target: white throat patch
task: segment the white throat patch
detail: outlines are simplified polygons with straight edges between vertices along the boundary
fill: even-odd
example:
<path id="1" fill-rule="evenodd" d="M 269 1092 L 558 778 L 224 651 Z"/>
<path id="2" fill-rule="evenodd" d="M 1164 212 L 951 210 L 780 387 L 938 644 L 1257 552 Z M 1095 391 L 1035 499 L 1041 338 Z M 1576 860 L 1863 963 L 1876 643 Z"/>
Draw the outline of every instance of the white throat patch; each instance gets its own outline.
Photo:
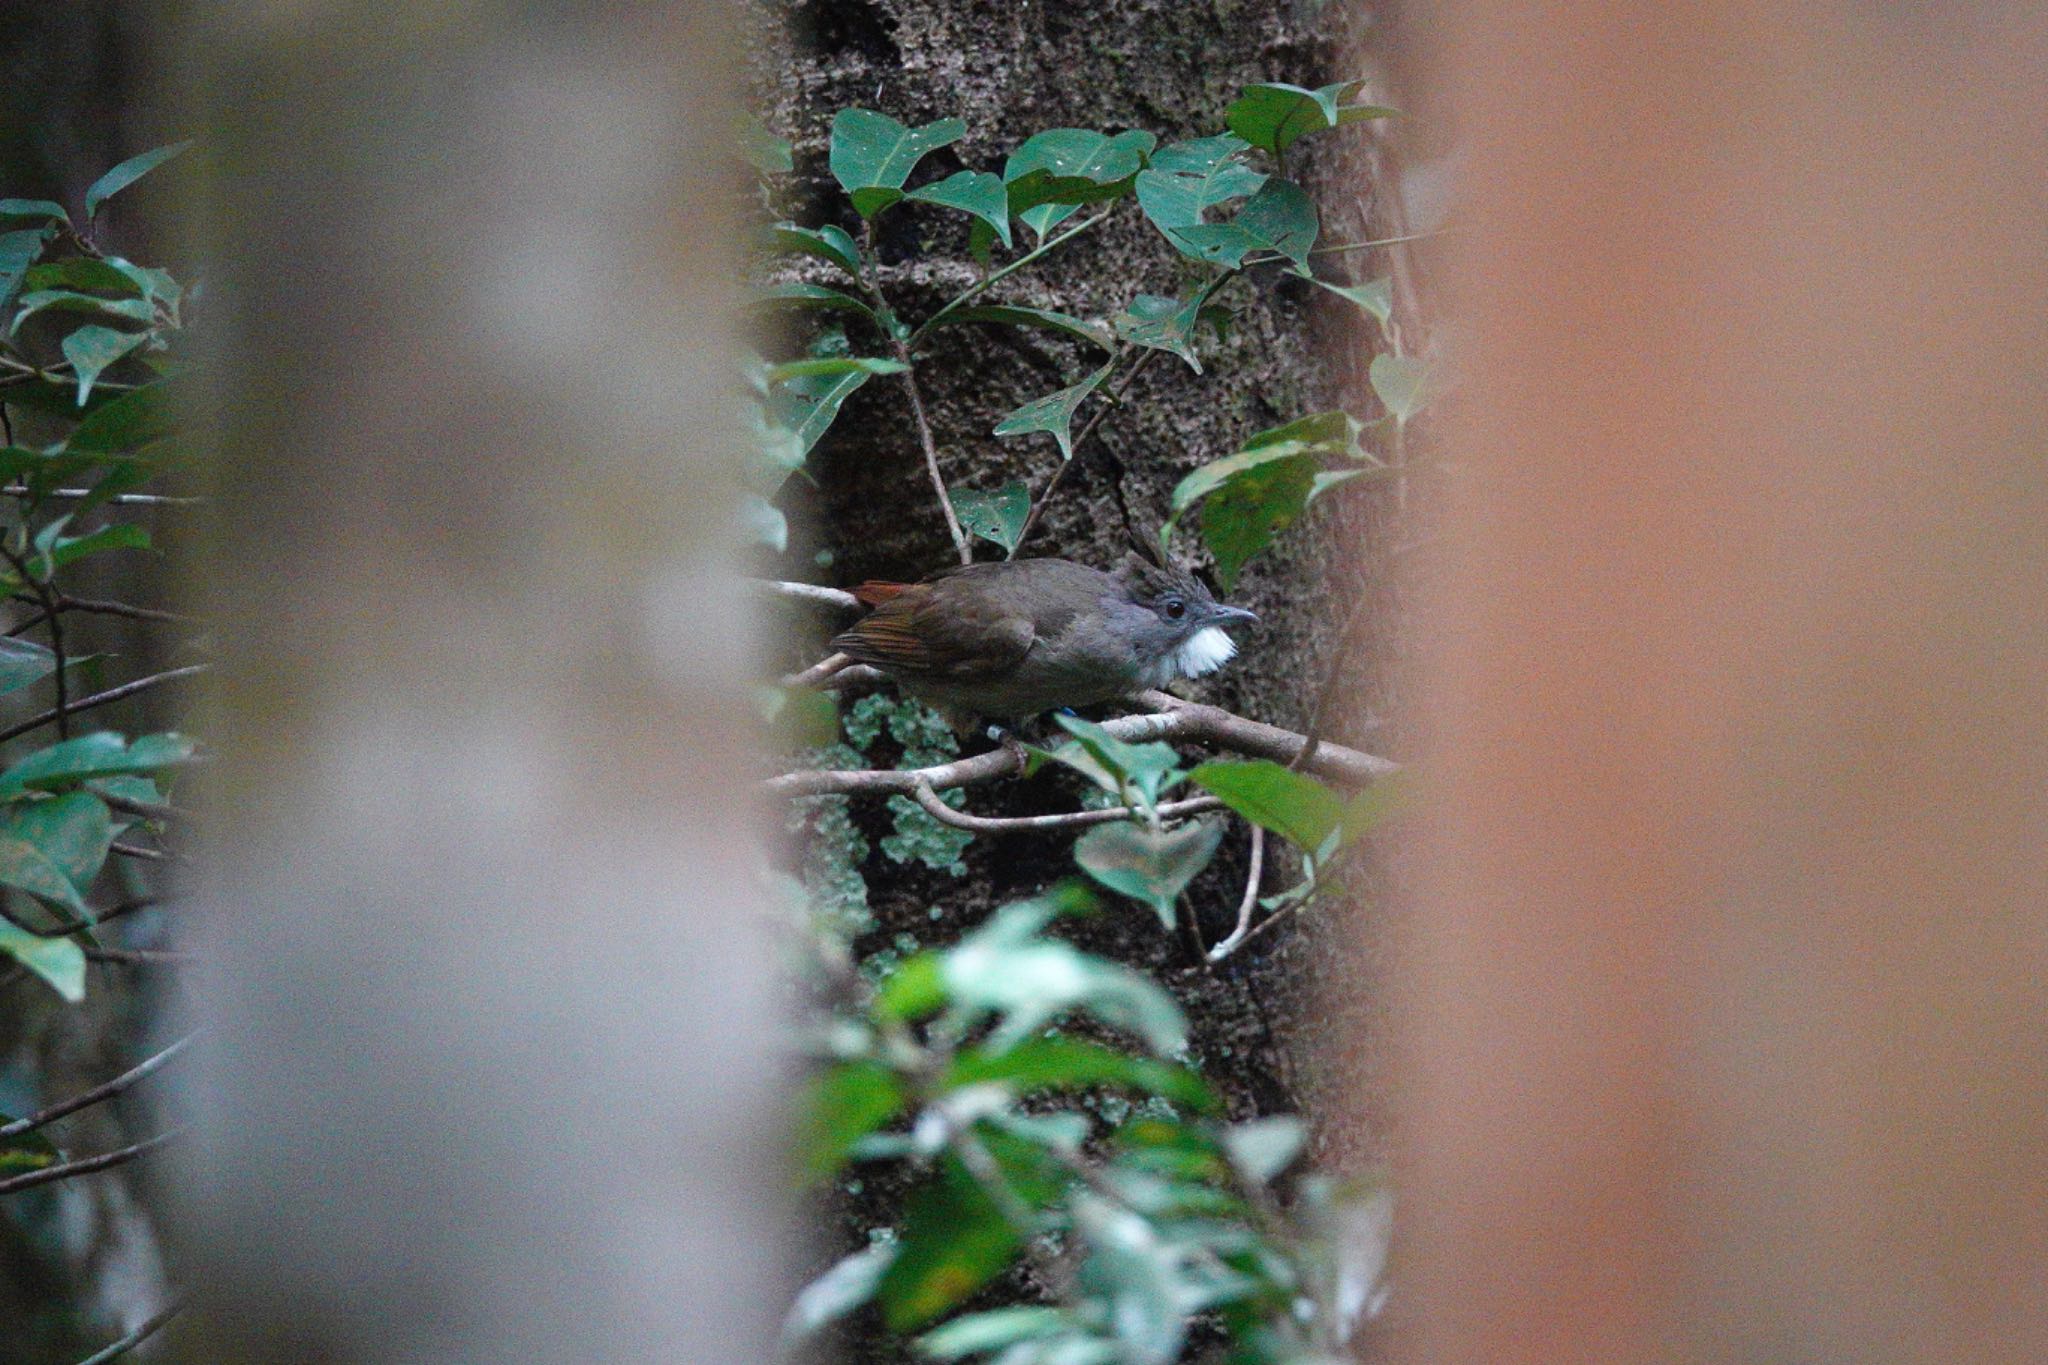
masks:
<path id="1" fill-rule="evenodd" d="M 1174 656 L 1177 669 L 1181 676 L 1193 678 L 1213 672 L 1234 657 L 1237 647 L 1231 637 L 1220 627 L 1210 626 L 1198 631 L 1179 647 Z"/>

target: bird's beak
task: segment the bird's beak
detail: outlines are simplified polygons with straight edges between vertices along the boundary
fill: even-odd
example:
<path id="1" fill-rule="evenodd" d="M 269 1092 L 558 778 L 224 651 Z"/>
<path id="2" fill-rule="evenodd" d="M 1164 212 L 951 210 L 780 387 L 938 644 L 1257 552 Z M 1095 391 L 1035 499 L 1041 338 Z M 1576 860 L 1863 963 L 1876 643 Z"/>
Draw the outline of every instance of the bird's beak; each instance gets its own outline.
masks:
<path id="1" fill-rule="evenodd" d="M 1259 619 L 1255 613 L 1245 608 L 1218 604 L 1213 610 L 1217 624 L 1242 623 L 1256 623 Z"/>

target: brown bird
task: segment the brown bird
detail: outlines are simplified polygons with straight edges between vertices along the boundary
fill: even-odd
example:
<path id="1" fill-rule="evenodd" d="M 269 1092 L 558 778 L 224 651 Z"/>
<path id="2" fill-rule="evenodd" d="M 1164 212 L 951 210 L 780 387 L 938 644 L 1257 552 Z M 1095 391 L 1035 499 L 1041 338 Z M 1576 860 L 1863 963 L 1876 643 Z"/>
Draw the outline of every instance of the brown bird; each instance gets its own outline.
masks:
<path id="1" fill-rule="evenodd" d="M 1213 671 L 1234 656 L 1237 647 L 1223 627 L 1258 619 L 1246 609 L 1219 604 L 1201 582 L 1184 571 L 1152 564 L 1128 554 L 1113 573 L 1058 558 L 977 564 L 938 571 L 916 584 L 866 582 L 854 594 L 876 610 L 832 641 L 832 648 L 892 676 L 906 691 L 954 714 L 1016 719 L 1060 708 L 1087 706 Z"/>

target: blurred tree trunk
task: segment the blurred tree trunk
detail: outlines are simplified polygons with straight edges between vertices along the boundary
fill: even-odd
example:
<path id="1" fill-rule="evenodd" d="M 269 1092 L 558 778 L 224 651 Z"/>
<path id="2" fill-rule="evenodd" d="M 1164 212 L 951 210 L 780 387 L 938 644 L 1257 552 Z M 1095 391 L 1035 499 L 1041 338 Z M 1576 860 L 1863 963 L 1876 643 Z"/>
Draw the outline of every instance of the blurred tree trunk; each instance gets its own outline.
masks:
<path id="1" fill-rule="evenodd" d="M 752 812 L 731 801 L 731 774 L 751 766 L 740 686 L 754 659 L 730 567 L 729 309 L 737 267 L 721 143 L 729 124 L 719 7 L 631 4 L 576 11 L 490 2 L 277 5 L 233 4 L 193 36 L 191 54 L 219 112 L 208 252 L 216 270 L 223 450 L 211 561 L 202 568 L 227 664 L 201 732 L 219 745 L 208 801 L 201 1011 L 214 1030 L 193 1107 L 205 1140 L 187 1270 L 210 1282 L 195 1360 L 766 1360 L 773 1312 L 774 1069 Z"/>
<path id="2" fill-rule="evenodd" d="M 2048 807 L 2048 467 L 2041 462 L 2048 286 L 2039 228 L 2048 214 L 2048 17 L 2028 5 L 1785 7 L 1731 1 L 1689 6 L 1430 6 L 1434 99 L 1467 120 L 1475 233 L 1456 253 L 1469 296 L 1469 409 L 1454 439 L 1475 456 L 1470 493 L 1451 516 L 1450 585 L 1428 634 L 1441 643 L 1415 688 L 1433 711 L 1432 846 L 1415 899 L 1413 1007 L 1405 1019 L 1413 1236 L 1400 1295 L 1410 1360 L 1431 1364 L 1680 1359 L 1934 1362 L 2048 1359 Z M 1894 76 L 1903 69 L 1939 72 L 1940 117 L 1903 116 Z"/>

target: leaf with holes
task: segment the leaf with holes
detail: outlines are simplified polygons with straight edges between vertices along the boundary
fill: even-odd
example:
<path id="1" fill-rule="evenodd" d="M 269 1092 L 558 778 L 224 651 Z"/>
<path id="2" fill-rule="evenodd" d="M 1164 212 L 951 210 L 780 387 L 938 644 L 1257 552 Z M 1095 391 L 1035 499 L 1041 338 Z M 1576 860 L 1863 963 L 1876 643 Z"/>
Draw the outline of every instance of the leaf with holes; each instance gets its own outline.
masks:
<path id="1" fill-rule="evenodd" d="M 967 127 L 959 118 L 942 119 L 915 130 L 881 113 L 860 109 L 843 109 L 835 116 L 831 128 L 829 167 L 863 218 L 869 218 L 904 197 L 902 187 L 923 156 L 963 138 Z"/>
<path id="2" fill-rule="evenodd" d="M 1007 552 L 1015 549 L 1032 504 L 1028 488 L 1023 483 L 1013 482 L 996 491 L 954 490 L 949 496 L 962 525 L 973 534 L 999 545 Z"/>
<path id="3" fill-rule="evenodd" d="M 1207 211 L 1229 201 L 1256 193 L 1268 178 L 1237 159 L 1249 145 L 1231 134 L 1169 145 L 1152 158 L 1151 166 L 1136 177 L 1135 188 L 1139 203 L 1149 220 L 1186 254 L 1191 254 L 1175 240 L 1173 229 L 1200 226 Z"/>
<path id="4" fill-rule="evenodd" d="M 1110 889 L 1152 906 L 1164 927 L 1171 929 L 1176 921 L 1176 899 L 1212 859 L 1225 829 L 1221 821 L 1194 820 L 1174 828 L 1156 830 L 1146 824 L 1125 822 L 1096 826 L 1075 842 L 1074 859 L 1091 877 Z"/>
<path id="5" fill-rule="evenodd" d="M 1250 253 L 1266 249 L 1287 258 L 1303 269 L 1319 232 L 1317 213 L 1307 194 L 1293 183 L 1269 178 L 1229 223 L 1202 223 L 1168 229 L 1166 235 L 1186 255 L 1235 270 Z"/>
<path id="6" fill-rule="evenodd" d="M 986 224 L 1008 248 L 1011 242 L 1007 193 L 1003 178 L 988 172 L 962 170 L 943 180 L 909 192 L 906 198 L 951 208 L 967 213 Z"/>
<path id="7" fill-rule="evenodd" d="M 1028 139 L 1007 160 L 1004 173 L 1010 212 L 1041 238 L 1083 204 L 1113 200 L 1129 192 L 1157 140 L 1151 133 L 1133 130 L 1111 135 L 1088 129 L 1066 128 L 1043 131 Z"/>
<path id="8" fill-rule="evenodd" d="M 999 437 L 1044 432 L 1052 435 L 1059 445 L 1064 459 L 1072 460 L 1073 452 L 1071 425 L 1082 404 L 1109 375 L 1113 367 L 1113 362 L 1103 366 L 1079 382 L 1021 406 L 1004 417 L 992 433 Z"/>
<path id="9" fill-rule="evenodd" d="M 1181 357 L 1198 375 L 1203 370 L 1194 348 L 1194 332 L 1212 288 L 1204 287 L 1185 300 L 1145 294 L 1137 294 L 1125 312 L 1111 320 L 1117 335 L 1134 344 L 1165 351 Z"/>

